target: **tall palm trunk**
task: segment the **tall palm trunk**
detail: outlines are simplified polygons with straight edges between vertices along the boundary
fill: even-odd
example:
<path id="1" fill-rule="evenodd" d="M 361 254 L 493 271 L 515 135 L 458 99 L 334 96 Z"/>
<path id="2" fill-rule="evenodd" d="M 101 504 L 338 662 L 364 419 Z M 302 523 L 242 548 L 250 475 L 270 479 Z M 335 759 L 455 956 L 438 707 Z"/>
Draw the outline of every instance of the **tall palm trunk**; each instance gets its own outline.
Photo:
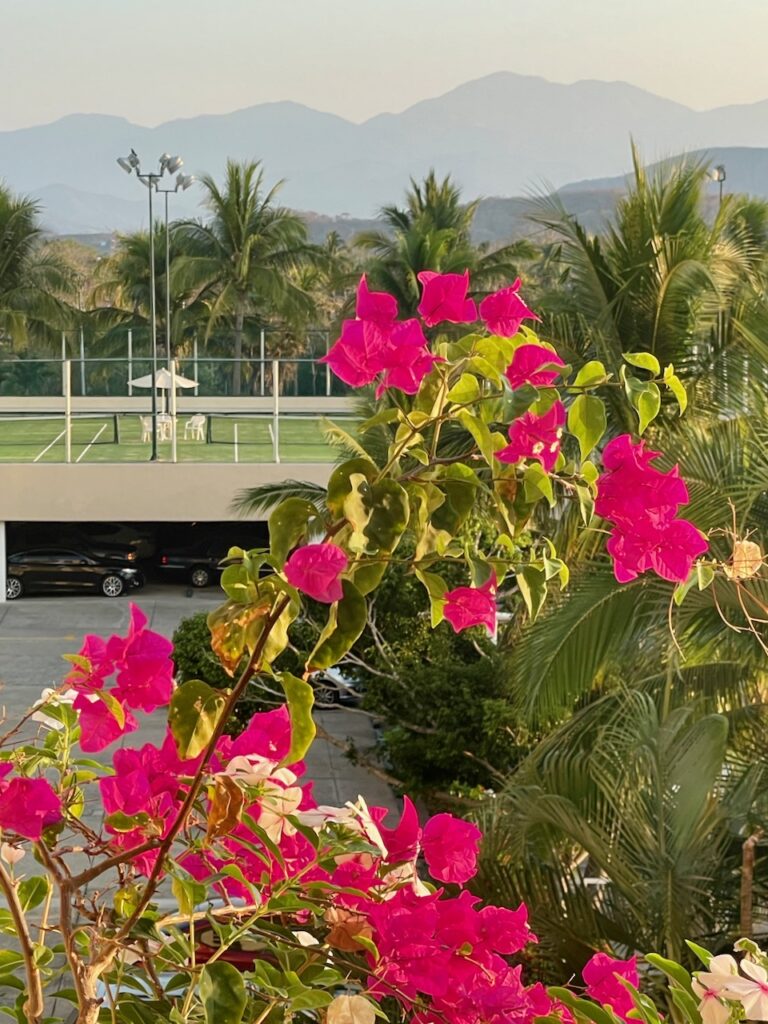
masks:
<path id="1" fill-rule="evenodd" d="M 232 392 L 233 396 L 239 396 L 241 392 L 243 340 L 244 326 L 244 310 L 242 306 L 239 306 L 236 313 L 235 320 L 234 349 L 234 357 L 232 383 Z"/>

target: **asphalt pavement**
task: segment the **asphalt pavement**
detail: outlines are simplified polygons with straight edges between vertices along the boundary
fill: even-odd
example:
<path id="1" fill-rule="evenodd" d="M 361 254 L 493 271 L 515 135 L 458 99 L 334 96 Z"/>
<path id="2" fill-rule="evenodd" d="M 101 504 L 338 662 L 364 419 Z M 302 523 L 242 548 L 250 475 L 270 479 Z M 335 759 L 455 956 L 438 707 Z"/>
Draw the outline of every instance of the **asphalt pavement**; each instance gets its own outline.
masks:
<path id="1" fill-rule="evenodd" d="M 44 688 L 59 686 L 69 667 L 61 655 L 78 652 L 85 633 L 105 636 L 126 631 L 129 619 L 129 599 L 99 596 L 57 595 L 24 597 L 12 602 L 0 603 L 0 707 L 3 711 L 3 733 L 23 715 L 39 697 Z M 339 805 L 362 794 L 368 803 L 396 808 L 398 803 L 387 785 L 364 768 L 351 763 L 341 749 L 319 737 L 306 757 L 307 777 L 313 779 L 315 797 L 320 804 Z M 147 616 L 150 628 L 170 637 L 182 619 L 197 612 L 210 610 L 222 602 L 222 594 L 218 588 L 193 589 L 182 585 L 152 584 L 131 596 Z M 337 709 L 316 712 L 317 723 L 337 740 L 352 742 L 356 750 L 365 753 L 373 749 L 375 737 L 368 717 L 354 710 Z M 140 732 L 127 736 L 127 743 L 159 742 L 165 731 L 165 717 L 162 710 L 150 716 L 137 715 L 142 721 Z"/>

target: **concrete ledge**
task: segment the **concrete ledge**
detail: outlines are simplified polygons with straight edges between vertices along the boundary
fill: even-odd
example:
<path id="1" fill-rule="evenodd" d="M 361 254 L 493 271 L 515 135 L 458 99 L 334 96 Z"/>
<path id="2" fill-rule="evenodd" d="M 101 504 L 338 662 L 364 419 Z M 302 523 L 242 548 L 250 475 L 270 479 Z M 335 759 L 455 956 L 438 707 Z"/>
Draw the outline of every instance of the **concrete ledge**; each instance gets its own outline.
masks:
<path id="1" fill-rule="evenodd" d="M 196 412 L 209 413 L 272 414 L 274 400 L 270 397 L 199 397 L 180 395 L 176 401 L 179 416 Z M 353 400 L 345 397 L 303 397 L 280 395 L 279 406 L 281 414 L 310 414 L 330 416 L 353 413 Z M 99 414 L 120 412 L 148 415 L 152 406 L 148 395 L 134 397 L 72 397 L 72 412 Z M 5 397 L 0 397 L 0 412 L 7 415 L 64 413 L 65 401 L 61 396 L 39 397 Z M 158 402 L 161 409 L 163 401 L 162 396 Z"/>
<path id="2" fill-rule="evenodd" d="M 111 521 L 162 522 L 221 521 L 234 518 L 230 505 L 236 492 L 246 487 L 292 479 L 325 485 L 333 468 L 329 463 L 240 464 L 147 462 L 111 464 L 0 464 L 0 521 L 39 521 L 46 522 Z"/>

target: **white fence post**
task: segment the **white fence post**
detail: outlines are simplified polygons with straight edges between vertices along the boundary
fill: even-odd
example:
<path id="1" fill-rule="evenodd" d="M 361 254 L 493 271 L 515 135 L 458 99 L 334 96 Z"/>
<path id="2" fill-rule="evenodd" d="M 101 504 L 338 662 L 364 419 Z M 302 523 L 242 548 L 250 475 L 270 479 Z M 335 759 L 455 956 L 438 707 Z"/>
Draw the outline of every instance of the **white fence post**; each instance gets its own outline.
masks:
<path id="1" fill-rule="evenodd" d="M 198 339 L 196 333 L 193 339 L 193 376 L 195 381 L 198 381 Z M 196 383 L 194 390 L 195 397 L 199 397 L 199 387 Z"/>
<path id="2" fill-rule="evenodd" d="M 85 360 L 85 345 L 83 328 L 81 326 L 80 331 L 80 366 L 81 388 L 81 396 L 85 398 L 86 392 Z"/>
<path id="3" fill-rule="evenodd" d="M 279 361 L 276 359 L 272 359 L 272 379 L 273 401 L 273 458 L 275 463 L 280 463 L 279 438 L 279 393 L 280 389 L 279 374 Z"/>
<path id="4" fill-rule="evenodd" d="M 132 329 L 129 328 L 127 332 L 128 369 L 128 393 L 129 397 L 133 395 L 133 386 L 131 382 L 133 378 L 133 348 Z"/>
<path id="5" fill-rule="evenodd" d="M 234 461 L 236 464 L 239 463 L 239 437 L 238 424 L 235 420 L 234 427 Z"/>
<path id="6" fill-rule="evenodd" d="M 265 331 L 263 327 L 260 331 L 260 393 L 263 397 L 265 394 L 265 343 Z"/>
<path id="7" fill-rule="evenodd" d="M 64 364 L 63 369 L 63 388 L 65 400 L 65 462 L 70 464 L 72 460 L 71 429 L 72 398 L 71 375 L 71 360 L 67 359 Z"/>
<path id="8" fill-rule="evenodd" d="M 169 362 L 171 391 L 170 392 L 170 401 L 172 456 L 172 463 L 178 462 L 177 455 L 177 405 L 176 382 L 176 359 L 170 359 Z"/>

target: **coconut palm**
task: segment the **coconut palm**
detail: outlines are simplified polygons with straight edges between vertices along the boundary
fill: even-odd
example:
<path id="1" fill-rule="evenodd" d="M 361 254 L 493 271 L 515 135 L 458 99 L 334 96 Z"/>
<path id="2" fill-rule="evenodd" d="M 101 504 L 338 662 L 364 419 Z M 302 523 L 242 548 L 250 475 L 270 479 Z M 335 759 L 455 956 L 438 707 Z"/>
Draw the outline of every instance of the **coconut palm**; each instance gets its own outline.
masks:
<path id="1" fill-rule="evenodd" d="M 71 291 L 72 279 L 67 267 L 55 252 L 43 246 L 43 234 L 39 219 L 40 206 L 30 198 L 14 195 L 0 184 L 0 330 L 15 345 L 25 345 L 30 338 L 51 342 L 72 320 L 72 308 L 64 297 Z"/>
<path id="2" fill-rule="evenodd" d="M 226 326 L 233 331 L 233 394 L 240 394 L 243 344 L 249 326 L 260 326 L 275 317 L 288 320 L 312 310 L 312 299 L 291 278 L 291 272 L 299 265 L 314 258 L 314 250 L 307 241 L 306 226 L 299 216 L 275 203 L 282 181 L 267 191 L 261 166 L 258 162 L 239 163 L 229 160 L 221 187 L 211 176 L 203 176 L 201 183 L 207 194 L 205 202 L 210 215 L 208 221 L 188 222 L 178 226 L 178 234 L 188 253 L 176 261 L 172 276 L 172 285 L 206 302 L 208 311 L 207 326 L 209 336 L 217 327 Z"/>
<path id="3" fill-rule="evenodd" d="M 368 270 L 372 286 L 396 295 L 402 316 L 415 315 L 420 296 L 419 271 L 430 270 L 451 274 L 470 270 L 473 294 L 481 294 L 514 280 L 521 261 L 532 258 L 535 251 L 526 240 L 493 249 L 487 244 L 474 245 L 471 240 L 471 228 L 479 200 L 466 204 L 462 203 L 460 190 L 447 175 L 441 182 L 431 170 L 422 183 L 412 178 L 404 207 L 390 206 L 382 208 L 379 215 L 385 226 L 383 230 L 364 232 L 355 237 L 355 244 L 371 254 Z"/>
<path id="4" fill-rule="evenodd" d="M 124 355 L 126 329 L 131 328 L 141 336 L 148 336 L 150 323 L 150 237 L 148 231 L 139 231 L 119 236 L 113 253 L 99 264 L 91 296 L 92 308 L 90 318 L 91 327 L 99 333 L 99 345 L 102 352 Z M 154 239 L 157 290 L 156 299 L 159 345 L 167 348 L 169 335 L 179 346 L 205 323 L 206 308 L 201 298 L 180 290 L 165 266 L 165 227 L 158 222 L 155 226 Z M 169 232 L 170 268 L 187 251 L 181 234 L 172 223 Z M 171 334 L 166 323 L 166 290 L 170 281 L 171 291 Z"/>

